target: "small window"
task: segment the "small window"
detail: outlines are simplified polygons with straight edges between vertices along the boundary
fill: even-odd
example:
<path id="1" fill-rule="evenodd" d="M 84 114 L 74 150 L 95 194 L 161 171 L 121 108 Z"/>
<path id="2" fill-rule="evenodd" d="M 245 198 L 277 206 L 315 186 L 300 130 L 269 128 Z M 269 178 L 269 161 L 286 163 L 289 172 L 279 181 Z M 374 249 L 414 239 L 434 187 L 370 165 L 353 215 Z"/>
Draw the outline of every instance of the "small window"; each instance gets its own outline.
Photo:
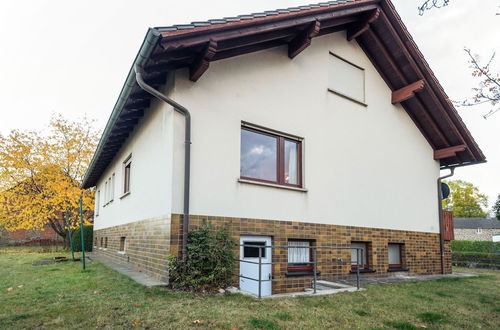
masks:
<path id="1" fill-rule="evenodd" d="M 358 254 L 359 256 L 359 265 L 360 269 L 368 269 L 368 258 L 367 254 L 368 250 L 368 244 L 364 242 L 352 242 L 350 246 L 354 249 L 351 249 L 351 265 L 352 269 L 356 269 L 358 264 Z"/>
<path id="2" fill-rule="evenodd" d="M 108 246 L 108 237 L 105 237 L 104 242 L 104 248 L 107 248 Z"/>
<path id="3" fill-rule="evenodd" d="M 130 184 L 131 170 L 131 166 L 132 160 L 130 155 L 124 163 L 124 181 L 123 192 L 124 194 L 130 192 Z"/>
<path id="4" fill-rule="evenodd" d="M 311 241 L 303 240 L 288 240 L 288 271 L 292 272 L 295 271 L 313 271 L 313 264 L 310 263 L 313 261 L 311 248 Z"/>
<path id="5" fill-rule="evenodd" d="M 125 247 L 126 237 L 120 237 L 120 247 L 119 251 L 125 251 Z"/>
<path id="6" fill-rule="evenodd" d="M 110 179 L 110 201 L 111 203 L 114 199 L 115 188 L 114 190 L 115 183 L 115 173 L 113 173 Z"/>
<path id="7" fill-rule="evenodd" d="M 267 244 L 264 242 L 259 242 L 247 241 L 242 244 L 244 244 L 243 255 L 244 258 L 258 258 L 259 256 L 259 248 L 254 246 L 264 246 Z M 266 249 L 264 248 L 260 248 L 261 252 L 261 257 L 264 258 L 266 257 Z M 252 245 L 250 246 L 244 246 L 246 245 Z"/>
<path id="8" fill-rule="evenodd" d="M 102 249 L 103 245 L 103 237 L 101 237 L 100 240 L 100 246 Z"/>
<path id="9" fill-rule="evenodd" d="M 98 216 L 99 216 L 100 204 L 100 198 L 101 198 L 100 194 L 100 190 L 99 189 L 96 193 L 95 198 L 95 215 Z"/>
<path id="10" fill-rule="evenodd" d="M 402 244 L 388 244 L 388 252 L 389 268 L 402 268 Z"/>
<path id="11" fill-rule="evenodd" d="M 330 52 L 330 60 L 328 76 L 328 90 L 338 95 L 364 105 L 365 102 L 365 70 L 358 66 Z"/>
<path id="12" fill-rule="evenodd" d="M 482 228 L 477 228 L 476 233 L 478 234 L 482 234 Z"/>
<path id="13" fill-rule="evenodd" d="M 301 162 L 302 142 L 291 138 L 242 126 L 241 132 L 240 177 L 244 179 L 298 187 L 302 187 L 301 172 L 302 166 Z"/>
<path id="14" fill-rule="evenodd" d="M 106 206 L 108 202 L 108 180 L 105 181 L 104 194 L 104 201 L 103 206 Z"/>

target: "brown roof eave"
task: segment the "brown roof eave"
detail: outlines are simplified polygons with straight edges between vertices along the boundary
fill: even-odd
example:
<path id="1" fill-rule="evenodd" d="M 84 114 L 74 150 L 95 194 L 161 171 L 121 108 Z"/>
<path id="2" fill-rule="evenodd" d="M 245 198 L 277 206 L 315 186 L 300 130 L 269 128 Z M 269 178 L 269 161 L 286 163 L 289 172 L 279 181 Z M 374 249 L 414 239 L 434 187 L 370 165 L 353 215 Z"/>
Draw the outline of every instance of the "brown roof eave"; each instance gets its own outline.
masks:
<path id="1" fill-rule="evenodd" d="M 481 163 L 487 161 L 485 156 L 474 139 L 448 97 L 443 88 L 437 79 L 432 70 L 407 29 L 393 5 L 390 1 L 385 0 L 380 3 L 386 16 L 394 27 L 396 31 L 424 75 L 431 88 L 437 93 L 441 104 L 450 117 L 466 143 L 468 148 L 473 155 L 474 159 L 473 163 Z"/>

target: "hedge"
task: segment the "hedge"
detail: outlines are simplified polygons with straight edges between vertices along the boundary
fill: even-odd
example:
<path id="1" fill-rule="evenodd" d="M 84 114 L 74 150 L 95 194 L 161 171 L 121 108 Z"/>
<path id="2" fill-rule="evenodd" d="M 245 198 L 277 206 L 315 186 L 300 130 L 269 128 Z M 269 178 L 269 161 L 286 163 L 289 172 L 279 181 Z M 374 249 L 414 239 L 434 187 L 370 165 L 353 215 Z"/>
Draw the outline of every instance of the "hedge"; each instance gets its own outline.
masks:
<path id="1" fill-rule="evenodd" d="M 84 233 L 85 251 L 89 252 L 92 251 L 93 235 L 93 226 L 84 226 L 83 229 Z M 73 247 L 75 252 L 81 252 L 81 240 L 80 227 L 72 232 Z"/>
<path id="2" fill-rule="evenodd" d="M 452 256 L 452 264 L 456 266 L 475 267 L 500 268 L 500 242 L 484 241 L 476 241 L 456 240 L 451 242 Z"/>
<path id="3" fill-rule="evenodd" d="M 500 242 L 484 241 L 477 241 L 459 240 L 451 241 L 451 248 L 453 252 L 472 252 L 493 253 L 500 253 Z"/>

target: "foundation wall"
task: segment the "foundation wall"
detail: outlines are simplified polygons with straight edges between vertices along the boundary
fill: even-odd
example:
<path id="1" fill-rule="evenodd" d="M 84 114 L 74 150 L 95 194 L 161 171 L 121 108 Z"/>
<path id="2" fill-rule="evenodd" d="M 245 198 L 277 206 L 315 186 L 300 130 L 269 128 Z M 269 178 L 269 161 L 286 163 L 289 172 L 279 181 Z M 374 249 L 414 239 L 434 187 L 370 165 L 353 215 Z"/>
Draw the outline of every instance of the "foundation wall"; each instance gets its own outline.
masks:
<path id="1" fill-rule="evenodd" d="M 129 265 L 138 270 L 146 274 L 163 281 L 168 282 L 167 258 L 170 253 L 170 218 L 166 217 L 159 217 L 106 228 L 94 231 L 94 252 L 110 258 L 117 262 Z M 122 237 L 126 237 L 123 251 L 120 251 L 122 243 Z"/>
<path id="2" fill-rule="evenodd" d="M 259 235 L 272 236 L 272 245 L 287 246 L 289 239 L 300 239 L 311 240 L 313 246 L 325 246 L 350 247 L 352 241 L 368 243 L 368 268 L 372 273 L 364 273 L 360 276 L 386 276 L 398 273 L 388 271 L 388 243 L 402 243 L 402 267 L 408 269 L 404 274 L 441 274 L 441 264 L 439 234 L 435 233 L 346 226 L 309 223 L 289 221 L 280 221 L 191 215 L 190 220 L 190 230 L 197 228 L 206 220 L 217 227 L 226 226 L 235 240 L 239 243 L 240 235 Z M 320 273 L 319 277 L 326 280 L 351 276 L 351 250 L 330 250 L 318 248 L 318 269 Z M 273 282 L 273 293 L 296 292 L 311 286 L 311 276 L 303 277 L 287 276 L 288 269 L 286 264 L 273 265 L 273 279 L 288 279 Z M 173 214 L 171 224 L 171 247 L 169 252 L 173 255 L 180 256 L 182 237 L 182 215 Z M 273 262 L 287 262 L 288 254 L 287 249 L 273 249 Z M 451 273 L 451 256 L 449 242 L 445 242 L 445 272 Z M 235 247 L 235 252 L 239 257 L 239 248 Z M 235 285 L 239 279 L 235 276 Z"/>

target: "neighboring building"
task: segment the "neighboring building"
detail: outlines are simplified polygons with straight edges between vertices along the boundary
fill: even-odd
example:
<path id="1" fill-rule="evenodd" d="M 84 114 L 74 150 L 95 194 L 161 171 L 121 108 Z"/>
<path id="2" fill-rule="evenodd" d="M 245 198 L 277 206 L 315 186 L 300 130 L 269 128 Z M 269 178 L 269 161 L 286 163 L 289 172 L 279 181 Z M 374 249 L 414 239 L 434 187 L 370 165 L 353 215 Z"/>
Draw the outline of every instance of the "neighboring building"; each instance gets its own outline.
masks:
<path id="1" fill-rule="evenodd" d="M 264 259 L 283 264 L 263 268 L 263 278 L 273 278 L 263 294 L 302 290 L 311 279 L 301 281 L 300 275 L 311 274 L 309 246 L 358 247 L 364 252 L 361 262 L 362 271 L 384 275 L 391 271 L 407 271 L 412 274 L 434 274 L 451 271 L 449 242 L 443 242 L 444 255 L 441 250 L 437 181 L 442 168 L 484 162 L 485 158 L 432 72 L 389 1 L 338 1 L 204 22 L 150 29 L 133 64 L 145 68 L 142 76 L 146 82 L 190 110 L 192 125 L 189 205 L 185 203 L 185 142 L 185 118 L 169 105 L 154 98 L 136 84 L 136 73 L 131 69 L 85 177 L 83 187 L 96 189 L 96 206 L 94 226 L 97 251 L 161 279 L 168 280 L 167 255 L 181 256 L 184 221 L 189 220 L 189 229 L 196 228 L 205 218 L 217 226 L 227 225 L 238 242 L 305 247 L 267 251 Z M 318 261 L 330 261 L 318 267 L 322 274 L 348 275 L 356 258 L 349 249 L 335 252 L 318 251 Z M 240 258 L 255 260 L 258 249 L 245 248 L 241 250 Z M 256 269 L 241 264 L 240 273 L 246 276 Z M 283 280 L 295 275 L 297 282 Z"/>
<path id="2" fill-rule="evenodd" d="M 21 245 L 25 246 L 40 245 L 64 245 L 64 240 L 48 225 L 42 230 L 38 229 L 36 230 L 28 230 L 22 229 L 14 231 L 8 231 L 0 229 L 0 246 L 5 245 Z"/>
<path id="3" fill-rule="evenodd" d="M 500 236 L 500 221 L 495 218 L 454 218 L 454 226 L 455 240 L 462 240 L 485 241 L 498 241 L 498 236 Z"/>

